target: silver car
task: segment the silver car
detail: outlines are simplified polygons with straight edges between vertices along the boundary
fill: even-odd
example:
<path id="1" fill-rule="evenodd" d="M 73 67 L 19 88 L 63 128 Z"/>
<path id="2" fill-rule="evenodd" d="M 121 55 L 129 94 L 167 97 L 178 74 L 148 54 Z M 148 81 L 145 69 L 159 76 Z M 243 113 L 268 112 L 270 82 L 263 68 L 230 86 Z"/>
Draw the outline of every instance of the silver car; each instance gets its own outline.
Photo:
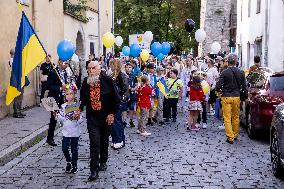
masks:
<path id="1" fill-rule="evenodd" d="M 280 177 L 283 175 L 284 159 L 284 103 L 281 104 L 277 106 L 273 116 L 270 132 L 270 148 L 272 165 L 272 169 L 273 173 L 276 177 Z"/>

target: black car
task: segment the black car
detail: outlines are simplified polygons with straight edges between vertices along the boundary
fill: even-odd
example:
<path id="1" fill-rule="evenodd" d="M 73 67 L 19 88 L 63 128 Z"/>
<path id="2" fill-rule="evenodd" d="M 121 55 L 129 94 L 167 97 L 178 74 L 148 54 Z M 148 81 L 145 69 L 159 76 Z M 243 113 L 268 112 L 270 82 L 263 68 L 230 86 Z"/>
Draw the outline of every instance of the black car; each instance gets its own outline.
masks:
<path id="1" fill-rule="evenodd" d="M 284 103 L 281 104 L 277 106 L 273 116 L 272 122 L 270 130 L 270 148 L 272 165 L 272 169 L 273 173 L 276 177 L 280 177 L 284 172 L 283 173 L 284 162 Z"/>

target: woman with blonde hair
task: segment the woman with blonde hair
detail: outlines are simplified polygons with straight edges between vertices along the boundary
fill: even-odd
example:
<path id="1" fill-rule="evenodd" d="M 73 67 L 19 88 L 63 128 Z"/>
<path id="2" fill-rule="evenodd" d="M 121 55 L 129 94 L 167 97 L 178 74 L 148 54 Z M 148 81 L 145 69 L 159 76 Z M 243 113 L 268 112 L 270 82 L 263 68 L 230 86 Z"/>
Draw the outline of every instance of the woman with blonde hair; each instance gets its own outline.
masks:
<path id="1" fill-rule="evenodd" d="M 126 74 L 122 72 L 122 64 L 121 60 L 117 59 L 112 59 L 109 64 L 111 71 L 111 76 L 113 80 L 118 97 L 119 95 L 120 101 L 121 101 L 116 109 L 114 122 L 112 125 L 111 135 L 112 137 L 112 145 L 113 149 L 119 149 L 125 146 L 125 136 L 124 131 L 126 124 L 126 123 L 122 118 L 122 113 L 126 111 L 127 111 L 127 102 L 129 97 L 128 84 L 128 79 Z"/>

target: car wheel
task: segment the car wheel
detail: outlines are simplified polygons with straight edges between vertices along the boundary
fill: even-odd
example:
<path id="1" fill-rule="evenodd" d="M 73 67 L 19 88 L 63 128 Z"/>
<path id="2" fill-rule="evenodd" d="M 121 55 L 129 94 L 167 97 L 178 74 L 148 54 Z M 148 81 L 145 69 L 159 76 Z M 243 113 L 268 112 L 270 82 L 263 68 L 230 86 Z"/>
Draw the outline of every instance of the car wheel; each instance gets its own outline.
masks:
<path id="1" fill-rule="evenodd" d="M 248 113 L 247 118 L 247 125 L 246 123 L 247 127 L 247 132 L 250 139 L 255 139 L 255 130 L 253 124 L 252 125 L 251 115 L 252 114 Z"/>
<path id="2" fill-rule="evenodd" d="M 272 170 L 273 174 L 277 177 L 280 177 L 282 173 L 283 168 L 282 168 L 280 159 L 279 146 L 278 142 L 277 133 L 274 131 L 271 136 L 271 154 Z"/>

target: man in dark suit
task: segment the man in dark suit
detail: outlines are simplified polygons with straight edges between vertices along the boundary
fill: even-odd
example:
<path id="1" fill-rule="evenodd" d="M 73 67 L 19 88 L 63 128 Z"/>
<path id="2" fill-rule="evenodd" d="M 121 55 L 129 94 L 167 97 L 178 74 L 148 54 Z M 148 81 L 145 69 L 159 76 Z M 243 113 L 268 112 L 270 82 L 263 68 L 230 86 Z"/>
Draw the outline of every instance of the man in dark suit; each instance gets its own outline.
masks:
<path id="1" fill-rule="evenodd" d="M 98 61 L 91 61 L 88 65 L 88 76 L 84 80 L 80 92 L 80 98 L 81 102 L 80 111 L 76 114 L 77 118 L 86 106 L 86 111 L 87 127 L 89 135 L 90 143 L 90 168 L 91 174 L 88 181 L 93 181 L 97 179 L 99 171 L 105 171 L 107 167 L 106 163 L 108 159 L 108 154 L 109 138 L 111 127 L 112 122 L 113 124 L 114 118 L 115 108 L 118 103 L 116 93 L 112 79 L 103 72 L 101 72 L 101 67 Z"/>
<path id="2" fill-rule="evenodd" d="M 60 107 L 64 102 L 64 97 L 63 93 L 65 89 L 65 87 L 67 83 L 67 74 L 65 70 L 68 66 L 68 62 L 63 62 L 59 60 L 58 62 L 58 66 L 49 73 L 47 80 L 47 87 L 49 91 L 48 96 L 49 97 L 53 97 L 59 106 Z M 52 146 L 57 146 L 54 141 L 54 133 L 57 122 L 53 113 L 52 111 L 49 126 L 47 139 L 47 143 Z"/>

